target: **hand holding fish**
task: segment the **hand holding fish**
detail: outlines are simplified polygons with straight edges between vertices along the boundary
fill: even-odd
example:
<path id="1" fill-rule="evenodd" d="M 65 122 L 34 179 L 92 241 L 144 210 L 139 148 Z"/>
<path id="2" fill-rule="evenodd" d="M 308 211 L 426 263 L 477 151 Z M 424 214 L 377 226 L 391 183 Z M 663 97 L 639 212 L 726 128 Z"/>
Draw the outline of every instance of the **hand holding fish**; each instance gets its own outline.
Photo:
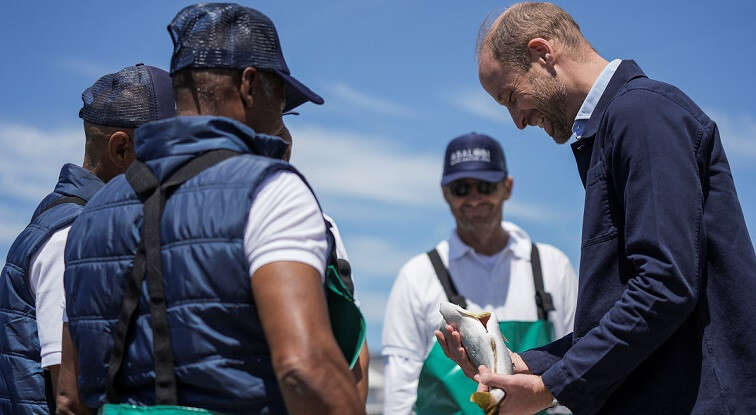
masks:
<path id="1" fill-rule="evenodd" d="M 434 333 L 445 355 L 459 366 L 463 371 L 465 375 L 472 379 L 478 372 L 467 356 L 461 340 L 461 334 L 451 325 L 445 323 L 445 333 L 437 329 Z M 513 374 L 532 374 L 527 365 L 519 355 L 510 350 L 509 352 L 514 368 Z"/>
<path id="2" fill-rule="evenodd" d="M 523 374 L 501 375 L 492 372 L 485 366 L 480 366 L 475 380 L 479 382 L 477 393 L 488 392 L 492 387 L 506 391 L 506 397 L 499 404 L 497 415 L 530 415 L 553 406 L 554 399 L 552 395 L 544 385 L 540 376 Z"/>
<path id="3" fill-rule="evenodd" d="M 446 345 L 449 350 L 466 365 L 470 364 L 474 367 L 490 367 L 496 374 L 511 375 L 514 369 L 509 349 L 505 346 L 505 339 L 500 331 L 498 321 L 495 315 L 489 312 L 474 313 L 451 303 L 441 303 L 439 309 L 444 321 L 441 326 L 439 331 L 451 340 L 452 345 Z M 499 405 L 505 397 L 505 391 L 499 388 L 492 388 L 486 392 L 474 392 L 469 399 L 475 403 L 488 415 L 495 414 Z M 454 345 L 461 340 L 461 347 Z M 454 333 L 448 326 L 459 332 Z M 467 371 L 473 372 L 468 366 Z"/>
<path id="4" fill-rule="evenodd" d="M 445 328 L 445 332 L 438 330 L 434 331 L 435 336 L 445 355 L 459 366 L 467 377 L 472 379 L 477 374 L 477 370 L 468 358 L 462 344 L 460 333 L 452 326 L 446 323 Z"/>

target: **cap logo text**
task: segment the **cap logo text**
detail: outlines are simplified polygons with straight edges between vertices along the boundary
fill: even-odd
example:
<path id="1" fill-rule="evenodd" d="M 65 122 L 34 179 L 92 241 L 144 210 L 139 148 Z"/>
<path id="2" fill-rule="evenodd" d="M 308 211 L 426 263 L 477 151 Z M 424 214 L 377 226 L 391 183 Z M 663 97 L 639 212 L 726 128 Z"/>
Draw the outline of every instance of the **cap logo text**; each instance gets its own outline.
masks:
<path id="1" fill-rule="evenodd" d="M 459 163 L 475 161 L 480 162 L 490 162 L 491 159 L 490 150 L 483 148 L 473 148 L 471 149 L 463 149 L 455 151 L 450 154 L 450 158 L 449 163 L 451 167 Z"/>

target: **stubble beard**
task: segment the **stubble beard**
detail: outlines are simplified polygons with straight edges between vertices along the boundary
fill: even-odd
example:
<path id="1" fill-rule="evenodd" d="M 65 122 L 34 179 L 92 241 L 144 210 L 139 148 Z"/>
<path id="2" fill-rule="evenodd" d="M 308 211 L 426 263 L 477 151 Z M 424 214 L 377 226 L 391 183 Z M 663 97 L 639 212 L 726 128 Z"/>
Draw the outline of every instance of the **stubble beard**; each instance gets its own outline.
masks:
<path id="1" fill-rule="evenodd" d="M 536 109 L 544 116 L 551 126 L 552 132 L 551 136 L 557 144 L 562 144 L 568 141 L 572 134 L 572 125 L 576 114 L 568 114 L 567 95 L 566 87 L 560 81 L 553 77 L 549 76 L 535 75 L 529 74 L 528 79 L 533 89 L 532 96 L 536 103 Z"/>

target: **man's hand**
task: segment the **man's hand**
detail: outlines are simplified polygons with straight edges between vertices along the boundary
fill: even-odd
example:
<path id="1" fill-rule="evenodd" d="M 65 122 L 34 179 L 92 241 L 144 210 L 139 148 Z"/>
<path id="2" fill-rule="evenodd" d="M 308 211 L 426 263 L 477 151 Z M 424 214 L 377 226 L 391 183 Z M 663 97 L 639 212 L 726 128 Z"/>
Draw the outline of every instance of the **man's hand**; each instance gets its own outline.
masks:
<path id="1" fill-rule="evenodd" d="M 436 330 L 434 333 L 445 355 L 456 363 L 463 371 L 466 376 L 472 379 L 477 373 L 477 371 L 466 355 L 466 353 L 461 341 L 461 336 L 459 332 L 450 325 L 446 324 L 447 337 L 440 330 Z"/>
<path id="2" fill-rule="evenodd" d="M 510 356 L 514 366 L 514 374 L 522 374 L 531 375 L 532 373 L 524 361 L 519 354 L 510 351 Z"/>
<path id="3" fill-rule="evenodd" d="M 543 383 L 540 376 L 523 374 L 505 375 L 501 375 L 493 374 L 489 369 L 484 366 L 479 366 L 479 374 L 475 376 L 475 380 L 479 382 L 478 391 L 483 392 L 488 391 L 491 387 L 501 389 L 506 392 L 505 398 L 500 403 L 498 415 L 529 415 L 538 412 L 551 406 L 554 398 Z"/>
<path id="4" fill-rule="evenodd" d="M 70 334 L 68 323 L 64 323 L 62 330 L 62 349 L 61 364 L 58 371 L 56 393 L 56 414 L 61 415 L 94 415 L 96 411 L 83 405 L 80 399 L 77 380 L 78 374 L 78 352 Z"/>
<path id="5" fill-rule="evenodd" d="M 461 336 L 459 332 L 450 325 L 446 325 L 447 337 L 438 329 L 434 333 L 445 355 L 459 365 L 466 376 L 472 379 L 478 372 L 468 358 L 461 341 Z M 531 374 L 530 370 L 519 354 L 510 351 L 510 355 L 514 366 L 514 374 Z"/>

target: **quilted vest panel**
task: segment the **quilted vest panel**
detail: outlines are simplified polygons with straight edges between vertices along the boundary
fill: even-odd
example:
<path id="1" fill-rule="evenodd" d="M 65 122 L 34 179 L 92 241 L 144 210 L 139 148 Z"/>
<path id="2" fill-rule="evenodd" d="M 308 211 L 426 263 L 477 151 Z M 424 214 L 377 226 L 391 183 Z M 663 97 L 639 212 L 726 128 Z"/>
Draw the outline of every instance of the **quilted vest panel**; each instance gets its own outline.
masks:
<path id="1" fill-rule="evenodd" d="M 244 153 L 209 168 L 181 185 L 166 202 L 161 223 L 161 248 L 166 300 L 178 389 L 178 404 L 229 413 L 286 413 L 272 368 L 269 351 L 253 301 L 246 257 L 243 248 L 243 234 L 256 189 L 267 176 L 282 169 L 297 172 L 285 161 Z M 88 205 L 71 229 L 66 250 L 65 286 L 70 330 L 79 354 L 79 386 L 82 399 L 89 407 L 100 407 L 105 401 L 105 388 L 114 328 L 140 236 L 144 207 L 122 175 L 112 180 Z M 114 384 L 123 403 L 154 405 L 154 382 L 153 341 L 146 286 L 143 282 L 135 322 L 128 335 L 123 366 Z M 141 157 L 162 181 L 176 157 L 172 155 L 150 159 Z"/>
<path id="2" fill-rule="evenodd" d="M 80 167 L 68 164 L 63 168 L 55 191 L 47 195 L 37 207 L 28 226 L 16 238 L 10 249 L 0 277 L 0 327 L 4 327 L 0 332 L 0 414 L 49 414 L 50 410 L 46 390 L 44 371 L 41 366 L 40 349 L 35 308 L 35 300 L 29 284 L 29 271 L 31 260 L 37 252 L 54 233 L 72 223 L 82 210 L 83 206 L 73 203 L 64 203 L 48 209 L 56 201 L 66 196 L 77 196 L 86 200 L 103 185 L 101 181 Z"/>

